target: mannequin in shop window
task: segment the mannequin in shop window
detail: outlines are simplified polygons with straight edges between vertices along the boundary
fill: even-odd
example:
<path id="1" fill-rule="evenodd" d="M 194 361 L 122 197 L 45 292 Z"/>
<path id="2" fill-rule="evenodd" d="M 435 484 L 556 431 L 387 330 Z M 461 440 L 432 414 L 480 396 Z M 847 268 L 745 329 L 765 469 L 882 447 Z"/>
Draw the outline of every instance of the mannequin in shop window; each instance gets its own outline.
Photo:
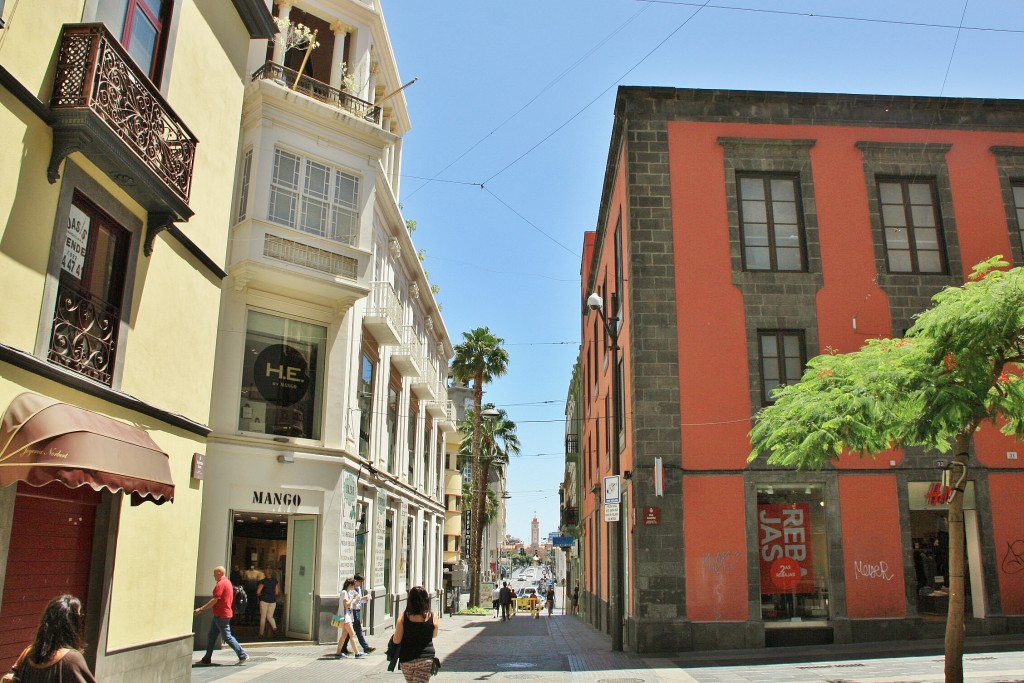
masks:
<path id="1" fill-rule="evenodd" d="M 243 573 L 244 583 L 244 587 L 249 598 L 246 607 L 246 616 L 250 623 L 252 618 L 258 618 L 260 608 L 256 597 L 259 583 L 267 576 L 253 563 L 248 570 Z"/>

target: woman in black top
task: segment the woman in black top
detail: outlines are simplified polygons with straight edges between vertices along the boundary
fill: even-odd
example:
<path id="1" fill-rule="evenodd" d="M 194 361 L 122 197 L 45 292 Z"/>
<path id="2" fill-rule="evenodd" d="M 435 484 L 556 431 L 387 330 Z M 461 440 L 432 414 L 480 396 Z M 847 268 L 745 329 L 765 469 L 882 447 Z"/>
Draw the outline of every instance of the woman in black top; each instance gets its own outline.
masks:
<path id="1" fill-rule="evenodd" d="M 430 599 L 426 590 L 418 585 L 409 590 L 406 610 L 397 624 L 392 638 L 395 643 L 401 646 L 399 661 L 407 683 L 425 683 L 431 676 L 434 653 L 433 638 L 438 634 L 438 625 L 429 609 Z"/>
<path id="2" fill-rule="evenodd" d="M 48 603 L 41 618 L 34 641 L 22 654 L 9 672 L 0 677 L 0 682 L 17 681 L 24 683 L 55 683 L 62 682 L 85 683 L 96 683 L 82 654 L 84 647 L 82 634 L 84 626 L 84 616 L 80 600 L 72 595 L 65 594 L 55 598 Z"/>

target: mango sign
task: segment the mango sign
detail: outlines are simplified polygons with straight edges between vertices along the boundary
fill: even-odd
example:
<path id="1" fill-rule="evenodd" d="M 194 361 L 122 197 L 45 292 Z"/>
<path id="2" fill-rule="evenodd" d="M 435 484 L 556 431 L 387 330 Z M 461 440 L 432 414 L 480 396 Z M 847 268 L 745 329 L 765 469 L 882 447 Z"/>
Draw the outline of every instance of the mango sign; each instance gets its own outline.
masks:
<path id="1" fill-rule="evenodd" d="M 811 593 L 814 588 L 810 542 L 810 507 L 808 503 L 787 503 L 783 504 L 758 504 L 759 559 L 762 594 L 775 593 Z"/>

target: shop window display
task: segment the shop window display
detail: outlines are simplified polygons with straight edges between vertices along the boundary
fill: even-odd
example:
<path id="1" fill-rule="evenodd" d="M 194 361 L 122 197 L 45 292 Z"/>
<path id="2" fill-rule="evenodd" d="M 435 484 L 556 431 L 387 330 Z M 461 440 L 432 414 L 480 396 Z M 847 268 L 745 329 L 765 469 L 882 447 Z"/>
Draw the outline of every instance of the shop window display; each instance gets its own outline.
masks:
<path id="1" fill-rule="evenodd" d="M 259 599 L 256 592 L 260 582 L 269 576 L 277 581 L 277 600 L 274 612 L 279 634 L 284 634 L 285 574 L 287 563 L 287 515 L 235 511 L 233 515 L 233 525 L 231 543 L 230 579 L 234 585 L 243 587 L 248 597 L 246 608 L 235 615 L 231 625 L 238 637 L 254 640 L 257 634 L 259 617 Z"/>
<path id="2" fill-rule="evenodd" d="M 909 482 L 908 489 L 917 609 L 919 614 L 926 619 L 933 616 L 943 620 L 948 612 L 949 598 L 949 550 L 948 505 L 951 489 L 936 482 Z M 972 595 L 971 556 L 980 554 L 977 542 L 974 487 L 972 482 L 967 482 L 964 494 L 964 506 L 965 524 L 968 530 L 968 542 L 965 547 L 965 612 L 970 615 L 973 611 Z"/>
<path id="3" fill-rule="evenodd" d="M 239 421 L 240 431 L 313 439 L 320 439 L 320 418 L 327 328 L 311 324 L 287 319 L 251 310 L 248 317 L 242 379 Z"/>
<path id="4" fill-rule="evenodd" d="M 767 622 L 826 621 L 829 617 L 829 584 L 823 489 L 821 484 L 792 484 L 776 485 L 757 485 L 757 517 L 762 619 Z"/>

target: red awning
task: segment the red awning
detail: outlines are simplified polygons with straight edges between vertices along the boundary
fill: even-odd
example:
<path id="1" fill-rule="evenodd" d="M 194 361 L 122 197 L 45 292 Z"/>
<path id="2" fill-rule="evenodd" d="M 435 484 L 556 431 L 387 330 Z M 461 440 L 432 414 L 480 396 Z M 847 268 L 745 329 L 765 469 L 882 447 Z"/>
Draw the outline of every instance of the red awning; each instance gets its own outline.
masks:
<path id="1" fill-rule="evenodd" d="M 94 412 L 32 393 L 22 393 L 11 402 L 0 423 L 0 487 L 20 481 L 39 487 L 56 480 L 73 489 L 88 484 L 95 491 L 105 487 L 112 492 L 125 491 L 137 499 L 150 500 L 157 504 L 173 500 L 174 486 L 170 472 L 168 455 L 161 450 L 146 431 Z"/>

